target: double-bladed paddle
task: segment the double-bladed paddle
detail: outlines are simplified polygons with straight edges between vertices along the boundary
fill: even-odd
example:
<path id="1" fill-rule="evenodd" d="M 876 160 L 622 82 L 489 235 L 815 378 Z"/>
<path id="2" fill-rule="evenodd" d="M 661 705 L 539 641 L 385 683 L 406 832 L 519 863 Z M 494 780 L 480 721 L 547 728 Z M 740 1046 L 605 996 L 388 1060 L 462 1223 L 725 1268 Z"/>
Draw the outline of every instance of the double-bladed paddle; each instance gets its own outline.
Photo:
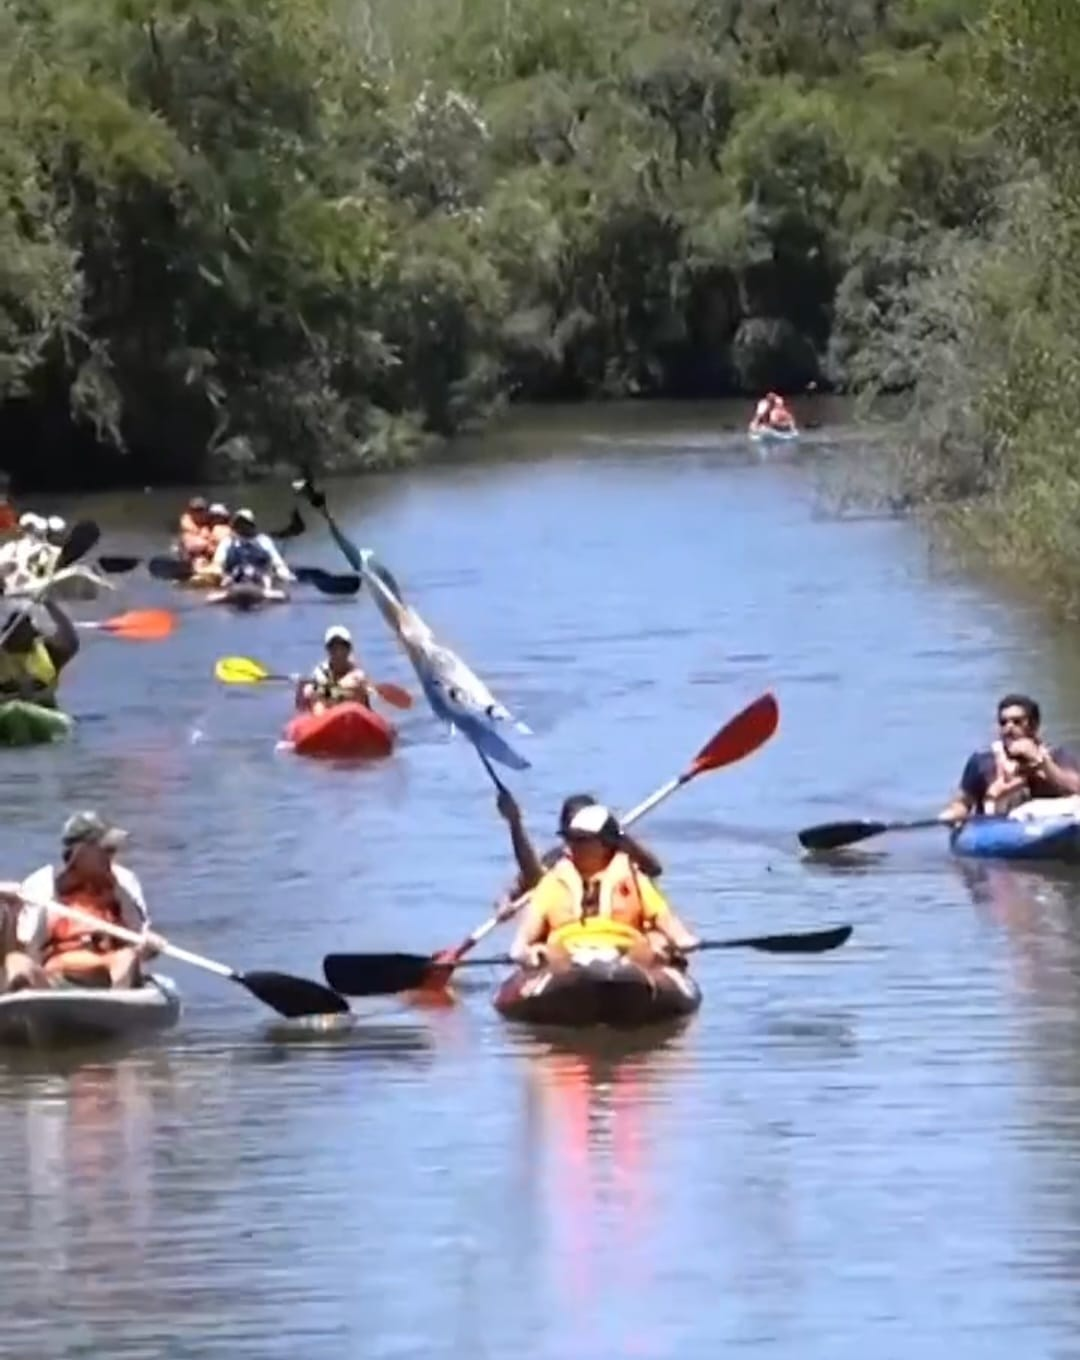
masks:
<path id="1" fill-rule="evenodd" d="M 241 973 L 225 965 L 169 943 L 154 932 L 161 953 L 239 984 L 259 1000 L 285 1017 L 291 1019 L 314 1015 L 348 1013 L 348 1003 L 337 993 L 314 981 L 275 971 L 256 971 Z M 28 905 L 77 921 L 96 933 L 106 934 L 123 942 L 138 946 L 146 942 L 141 934 L 72 907 L 55 902 L 42 903 L 29 901 Z"/>
<path id="2" fill-rule="evenodd" d="M 104 573 L 117 575 L 131 573 L 139 564 L 141 559 L 135 556 L 117 555 L 101 555 L 96 560 L 96 564 Z"/>
<path id="3" fill-rule="evenodd" d="M 667 782 L 621 819 L 622 826 L 627 829 L 675 792 L 700 775 L 734 764 L 754 753 L 770 740 L 779 725 L 779 709 L 775 696 L 766 692 L 736 715 L 712 736 L 680 774 Z M 513 918 L 531 896 L 527 893 L 500 908 L 457 946 L 427 959 L 420 986 L 445 988 L 454 967 L 499 925 Z M 414 990 L 414 984 L 401 988 L 390 987 L 387 991 Z"/>
<path id="4" fill-rule="evenodd" d="M 48 576 L 34 592 L 34 597 L 40 599 L 46 595 L 53 575 L 78 561 L 95 547 L 100 538 L 100 529 L 95 521 L 78 521 L 71 526 Z M 18 610 L 9 617 L 0 633 L 0 646 L 5 641 L 25 614 L 25 610 Z"/>
<path id="5" fill-rule="evenodd" d="M 798 839 L 803 848 L 812 851 L 827 851 L 840 849 L 888 832 L 942 828 L 952 828 L 956 823 L 943 821 L 938 818 L 907 821 L 852 820 L 819 824 L 798 831 Z"/>
<path id="6" fill-rule="evenodd" d="M 275 674 L 253 659 L 244 657 L 223 657 L 216 663 L 214 673 L 218 680 L 227 685 L 246 685 L 273 682 L 295 685 L 302 677 L 297 675 Z M 413 699 L 408 692 L 396 684 L 369 681 L 372 690 L 387 703 L 400 709 L 412 708 Z"/>
<path id="7" fill-rule="evenodd" d="M 332 988 L 345 996 L 368 997 L 418 990 L 423 987 L 431 972 L 432 962 L 430 956 L 401 953 L 341 954 L 326 955 L 323 962 L 324 975 Z M 744 948 L 771 954 L 803 955 L 824 953 L 842 946 L 852 934 L 853 926 L 845 925 L 816 931 L 701 941 L 686 953 L 693 953 Z M 460 960 L 455 966 L 509 966 L 515 962 L 508 955 Z"/>

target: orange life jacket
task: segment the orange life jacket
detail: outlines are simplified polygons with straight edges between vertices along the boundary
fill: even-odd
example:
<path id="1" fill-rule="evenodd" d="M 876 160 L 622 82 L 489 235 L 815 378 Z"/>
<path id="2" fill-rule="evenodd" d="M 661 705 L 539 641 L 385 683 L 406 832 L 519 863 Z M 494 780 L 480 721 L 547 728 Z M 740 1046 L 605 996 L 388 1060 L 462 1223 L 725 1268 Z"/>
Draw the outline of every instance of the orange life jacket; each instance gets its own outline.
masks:
<path id="1" fill-rule="evenodd" d="M 543 897 L 545 938 L 557 943 L 561 937 L 577 936 L 583 927 L 612 943 L 632 944 L 641 939 L 649 924 L 649 917 L 644 904 L 638 877 L 629 858 L 623 853 L 615 855 L 606 868 L 586 884 L 570 859 L 564 855 L 548 872 Z"/>
<path id="2" fill-rule="evenodd" d="M 114 950 L 119 946 L 113 937 L 96 933 L 86 924 L 51 912 L 48 919 L 48 935 L 42 951 L 43 962 L 57 955 L 74 951 L 92 951 L 103 955 Z M 83 888 L 74 891 L 58 892 L 56 896 L 57 901 L 116 925 L 123 924 L 120 902 L 115 888 L 112 884 L 97 890 Z"/>

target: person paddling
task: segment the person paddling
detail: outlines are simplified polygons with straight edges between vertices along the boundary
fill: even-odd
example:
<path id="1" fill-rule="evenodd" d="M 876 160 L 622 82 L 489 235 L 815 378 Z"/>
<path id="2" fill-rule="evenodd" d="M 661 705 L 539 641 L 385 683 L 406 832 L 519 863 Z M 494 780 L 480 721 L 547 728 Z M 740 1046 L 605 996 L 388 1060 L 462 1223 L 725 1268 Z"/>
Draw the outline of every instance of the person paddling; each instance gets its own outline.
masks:
<path id="1" fill-rule="evenodd" d="M 231 521 L 232 535 L 216 549 L 212 565 L 227 584 L 254 583 L 266 589 L 272 588 L 275 581 L 292 582 L 295 578 L 269 536 L 258 531 L 254 514 L 250 509 L 242 508 L 234 514 Z"/>
<path id="2" fill-rule="evenodd" d="M 298 681 L 296 693 L 296 706 L 298 710 L 318 713 L 343 702 L 359 703 L 370 708 L 371 687 L 368 678 L 355 657 L 352 637 L 348 629 L 341 625 L 332 625 L 323 636 L 327 659 L 315 666 L 309 678 Z"/>
<path id="3" fill-rule="evenodd" d="M 204 497 L 194 496 L 189 501 L 179 520 L 178 544 L 181 557 L 190 562 L 198 570 L 212 558 L 216 544 L 213 537 L 208 503 Z"/>
<path id="4" fill-rule="evenodd" d="M 29 612 L 23 611 L 13 615 L 0 628 L 0 702 L 13 699 L 27 700 L 44 707 L 55 708 L 60 675 L 80 650 L 80 638 L 69 617 L 56 602 L 46 597 L 40 604 L 55 626 L 55 631 L 47 637 L 40 631 Z"/>
<path id="5" fill-rule="evenodd" d="M 1028 695 L 1010 692 L 1000 700 L 997 709 L 999 737 L 989 748 L 974 752 L 965 764 L 957 791 L 939 815 L 941 821 L 957 822 L 973 814 L 1006 814 L 1033 800 L 1059 800 L 1080 795 L 1080 762 L 1071 750 L 1063 746 L 1049 746 L 1040 738 L 1041 712 L 1038 703 Z"/>
<path id="6" fill-rule="evenodd" d="M 686 952 L 699 942 L 674 913 L 650 876 L 635 867 L 628 851 L 628 840 L 613 813 L 602 804 L 592 803 L 573 813 L 562 835 L 566 850 L 535 886 L 510 952 L 523 967 L 535 968 L 546 964 L 557 969 L 570 965 L 574 946 L 613 947 L 644 966 L 660 962 L 673 951 Z"/>
<path id="7" fill-rule="evenodd" d="M 15 946 L 4 960 L 8 991 L 56 985 L 64 980 L 79 986 L 132 987 L 142 982 L 141 964 L 156 954 L 161 941 L 149 930 L 149 916 L 142 887 L 134 873 L 114 861 L 115 854 L 126 841 L 128 833 L 106 822 L 97 812 L 87 811 L 71 815 L 62 828 L 60 864 L 43 866 L 20 884 L 0 885 L 0 902 L 8 908 L 19 907 L 15 930 Z M 51 900 L 143 934 L 145 943 L 137 947 L 118 945 L 113 937 L 95 933 L 91 927 L 48 909 Z"/>

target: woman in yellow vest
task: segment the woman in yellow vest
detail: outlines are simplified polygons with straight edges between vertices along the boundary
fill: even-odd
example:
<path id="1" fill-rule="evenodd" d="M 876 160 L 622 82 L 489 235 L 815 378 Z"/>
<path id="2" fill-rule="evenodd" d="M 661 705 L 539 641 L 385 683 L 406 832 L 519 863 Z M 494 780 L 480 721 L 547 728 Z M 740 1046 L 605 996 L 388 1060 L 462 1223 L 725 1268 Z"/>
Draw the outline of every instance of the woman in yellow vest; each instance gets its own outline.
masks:
<path id="1" fill-rule="evenodd" d="M 56 708 L 56 692 L 61 672 L 79 651 L 79 637 L 69 618 L 54 601 L 46 599 L 41 603 L 55 625 L 55 632 L 47 638 L 41 633 L 28 613 L 22 612 L 9 619 L 0 629 L 0 702 L 15 699 L 23 699 L 44 707 Z"/>
<path id="2" fill-rule="evenodd" d="M 567 852 L 543 875 L 533 892 L 511 950 L 511 956 L 525 967 L 568 965 L 575 945 L 614 947 L 645 966 L 659 961 L 668 950 L 684 952 L 698 944 L 696 938 L 676 916 L 651 878 L 636 867 L 627 851 L 627 840 L 612 812 L 595 802 L 574 813 L 562 834 Z"/>

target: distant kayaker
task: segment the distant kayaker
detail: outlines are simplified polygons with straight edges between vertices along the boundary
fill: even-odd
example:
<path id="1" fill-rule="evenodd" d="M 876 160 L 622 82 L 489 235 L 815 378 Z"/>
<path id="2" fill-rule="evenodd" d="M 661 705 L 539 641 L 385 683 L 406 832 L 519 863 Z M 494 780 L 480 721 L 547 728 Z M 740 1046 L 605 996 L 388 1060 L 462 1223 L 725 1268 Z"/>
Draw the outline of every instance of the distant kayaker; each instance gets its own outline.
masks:
<path id="1" fill-rule="evenodd" d="M 189 501 L 179 520 L 179 548 L 182 556 L 196 566 L 212 557 L 216 546 L 212 534 L 208 502 L 202 496 L 194 496 Z"/>
<path id="2" fill-rule="evenodd" d="M 572 815 L 562 835 L 567 850 L 536 884 L 511 950 L 511 956 L 525 967 L 538 967 L 545 963 L 557 968 L 570 962 L 570 950 L 576 946 L 614 947 L 642 965 L 656 962 L 671 951 L 684 952 L 698 944 L 696 939 L 674 913 L 651 878 L 634 866 L 627 849 L 627 840 L 614 815 L 603 805 L 591 803 Z"/>
<path id="3" fill-rule="evenodd" d="M 333 625 L 325 633 L 326 660 L 318 664 L 307 679 L 302 679 L 298 684 L 296 694 L 296 706 L 298 710 L 318 713 L 343 702 L 354 702 L 370 707 L 370 682 L 353 653 L 353 639 L 348 629 L 341 625 Z"/>
<path id="4" fill-rule="evenodd" d="M 757 404 L 750 426 L 750 433 L 763 433 L 771 430 L 781 432 L 790 432 L 796 429 L 794 418 L 781 396 L 771 390 Z"/>
<path id="5" fill-rule="evenodd" d="M 0 885 L 0 902 L 9 908 L 18 906 L 14 948 L 4 960 L 8 991 L 55 984 L 63 979 L 82 986 L 131 987 L 141 982 L 141 963 L 157 954 L 160 942 L 148 929 L 149 917 L 141 884 L 132 872 L 114 862 L 114 855 L 127 838 L 125 831 L 110 825 L 94 811 L 71 815 L 61 831 L 61 864 L 40 868 L 21 884 Z M 95 932 L 89 926 L 49 910 L 51 900 L 145 935 L 145 942 L 138 947 L 119 944 L 113 937 Z"/>
<path id="6" fill-rule="evenodd" d="M 507 896 L 507 900 L 513 900 L 536 886 L 546 870 L 552 868 L 565 854 L 563 846 L 555 846 L 542 855 L 538 854 L 525 828 L 521 809 L 509 790 L 504 787 L 498 793 L 496 803 L 497 809 L 510 828 L 512 846 L 519 873 Z M 663 871 L 661 863 L 655 855 L 637 840 L 622 831 L 624 848 L 636 868 L 651 878 L 659 878 Z M 565 836 L 574 815 L 586 807 L 597 804 L 599 800 L 591 793 L 578 793 L 567 797 L 562 803 L 556 835 Z"/>
<path id="7" fill-rule="evenodd" d="M 1027 695 L 1012 692 L 1001 699 L 997 708 L 999 738 L 987 749 L 974 752 L 965 764 L 957 792 L 939 815 L 942 821 L 956 822 L 976 813 L 1004 814 L 1033 799 L 1065 798 L 1080 795 L 1080 762 L 1071 750 L 1063 746 L 1049 747 L 1040 738 L 1041 713 L 1038 703 Z"/>
<path id="8" fill-rule="evenodd" d="M 217 547 L 212 565 L 226 583 L 256 583 L 269 588 L 276 582 L 290 582 L 296 580 L 270 537 L 258 531 L 254 514 L 249 508 L 236 511 L 231 520 L 232 535 Z"/>
<path id="9" fill-rule="evenodd" d="M 0 700 L 23 699 L 45 707 L 55 707 L 57 689 L 62 672 L 80 650 L 80 638 L 69 617 L 55 601 L 45 597 L 40 606 L 49 616 L 56 628 L 48 637 L 41 632 L 28 612 L 22 611 L 11 616 L 0 628 Z"/>

